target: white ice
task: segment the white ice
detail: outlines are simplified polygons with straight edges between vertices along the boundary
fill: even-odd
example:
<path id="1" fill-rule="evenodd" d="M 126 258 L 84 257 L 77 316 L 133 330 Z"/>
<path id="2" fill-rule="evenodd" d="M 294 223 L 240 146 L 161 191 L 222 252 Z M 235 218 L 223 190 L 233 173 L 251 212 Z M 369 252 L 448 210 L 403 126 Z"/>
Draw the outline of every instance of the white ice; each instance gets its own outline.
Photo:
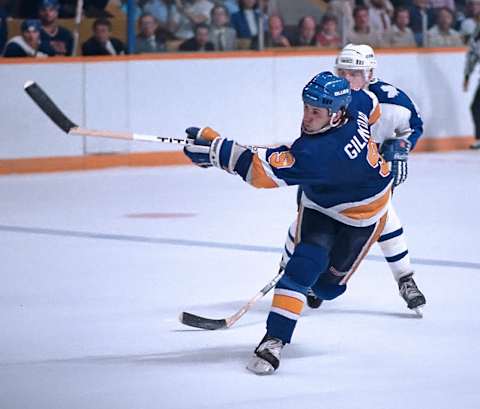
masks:
<path id="1" fill-rule="evenodd" d="M 256 190 L 237 178 L 217 170 L 188 167 L 120 169 L 85 172 L 0 177 L 0 409 L 148 409 L 245 408 L 406 409 L 478 409 L 480 405 L 480 324 L 480 257 L 479 246 L 480 156 L 474 152 L 412 155 L 409 180 L 397 190 L 394 201 L 408 236 L 410 252 L 415 261 L 416 280 L 428 299 L 424 318 L 418 320 L 401 299 L 394 281 L 376 246 L 351 280 L 346 294 L 314 311 L 306 309 L 298 324 L 293 343 L 284 349 L 279 372 L 270 377 L 259 377 L 247 372 L 244 366 L 263 334 L 271 296 L 267 295 L 230 330 L 204 331 L 183 326 L 176 318 L 184 310 L 220 319 L 234 313 L 275 275 L 286 230 L 295 215 L 295 189 Z"/>

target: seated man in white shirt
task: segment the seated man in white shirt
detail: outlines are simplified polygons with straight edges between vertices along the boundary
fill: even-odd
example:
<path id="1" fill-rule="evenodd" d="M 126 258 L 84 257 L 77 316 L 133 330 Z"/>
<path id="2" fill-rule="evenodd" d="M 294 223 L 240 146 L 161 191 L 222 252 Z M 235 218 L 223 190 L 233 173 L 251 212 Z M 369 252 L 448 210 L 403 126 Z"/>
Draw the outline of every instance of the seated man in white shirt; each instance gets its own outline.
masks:
<path id="1" fill-rule="evenodd" d="M 229 26 L 229 15 L 226 7 L 222 5 L 218 5 L 211 9 L 211 23 L 209 31 L 209 39 L 214 45 L 216 51 L 226 51 L 235 50 L 237 37 L 235 30 Z"/>

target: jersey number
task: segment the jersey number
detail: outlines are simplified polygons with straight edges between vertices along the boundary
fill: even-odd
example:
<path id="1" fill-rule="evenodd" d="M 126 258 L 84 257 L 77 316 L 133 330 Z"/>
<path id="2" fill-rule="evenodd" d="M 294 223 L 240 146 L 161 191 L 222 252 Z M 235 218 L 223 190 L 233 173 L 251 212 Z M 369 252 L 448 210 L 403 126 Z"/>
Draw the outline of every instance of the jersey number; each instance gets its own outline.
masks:
<path id="1" fill-rule="evenodd" d="M 387 177 L 390 173 L 390 169 L 388 164 L 379 153 L 377 147 L 376 143 L 371 139 L 369 139 L 367 149 L 368 149 L 367 154 L 367 161 L 371 167 L 375 168 L 379 167 L 379 174 L 383 177 Z"/>

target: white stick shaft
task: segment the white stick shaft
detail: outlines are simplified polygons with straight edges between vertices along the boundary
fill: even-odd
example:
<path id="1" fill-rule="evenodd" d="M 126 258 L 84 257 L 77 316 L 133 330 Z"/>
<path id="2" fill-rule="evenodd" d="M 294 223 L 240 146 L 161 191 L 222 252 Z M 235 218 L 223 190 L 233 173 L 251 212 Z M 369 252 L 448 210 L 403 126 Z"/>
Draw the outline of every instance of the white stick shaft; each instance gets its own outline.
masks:
<path id="1" fill-rule="evenodd" d="M 168 143 L 186 145 L 190 143 L 187 140 L 178 138 L 162 137 L 155 135 L 140 134 L 136 133 L 126 132 L 117 132 L 101 130 L 95 130 L 78 127 L 72 128 L 69 132 L 69 134 L 93 137 L 101 137 L 117 139 L 141 141 L 152 142 Z"/>
<path id="2" fill-rule="evenodd" d="M 282 270 L 261 290 L 249 301 L 238 311 L 230 317 L 226 318 L 227 326 L 229 328 L 236 322 L 260 299 L 270 291 L 276 285 L 283 275 L 284 271 Z"/>
<path id="3" fill-rule="evenodd" d="M 129 140 L 149 142 L 163 143 L 185 145 L 189 145 L 193 143 L 192 141 L 185 139 L 170 137 L 163 137 L 156 135 L 152 135 L 127 132 L 118 132 L 103 130 L 96 130 L 79 127 L 73 127 L 68 132 L 69 135 L 77 135 L 91 137 L 101 137 L 115 139 Z M 267 149 L 267 146 L 252 145 L 244 146 L 250 149 Z"/>

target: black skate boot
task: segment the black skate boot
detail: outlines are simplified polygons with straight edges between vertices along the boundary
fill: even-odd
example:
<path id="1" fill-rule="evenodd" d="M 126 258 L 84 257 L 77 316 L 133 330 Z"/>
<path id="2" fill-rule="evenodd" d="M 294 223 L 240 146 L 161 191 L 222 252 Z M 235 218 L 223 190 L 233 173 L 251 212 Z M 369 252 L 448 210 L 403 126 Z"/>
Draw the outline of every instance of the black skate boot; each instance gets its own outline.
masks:
<path id="1" fill-rule="evenodd" d="M 318 298 L 315 294 L 312 289 L 309 288 L 307 294 L 307 304 L 310 308 L 315 309 L 319 308 L 323 301 L 322 299 Z"/>
<path id="2" fill-rule="evenodd" d="M 246 368 L 250 371 L 258 375 L 267 375 L 271 374 L 279 367 L 280 353 L 284 345 L 280 339 L 266 335 L 265 335 L 255 350 L 254 355 L 249 361 Z"/>
<path id="3" fill-rule="evenodd" d="M 426 303 L 425 297 L 422 293 L 418 288 L 411 274 L 401 278 L 398 282 L 400 294 L 407 304 L 408 308 L 414 310 L 420 316 L 422 316 L 421 309 Z"/>

